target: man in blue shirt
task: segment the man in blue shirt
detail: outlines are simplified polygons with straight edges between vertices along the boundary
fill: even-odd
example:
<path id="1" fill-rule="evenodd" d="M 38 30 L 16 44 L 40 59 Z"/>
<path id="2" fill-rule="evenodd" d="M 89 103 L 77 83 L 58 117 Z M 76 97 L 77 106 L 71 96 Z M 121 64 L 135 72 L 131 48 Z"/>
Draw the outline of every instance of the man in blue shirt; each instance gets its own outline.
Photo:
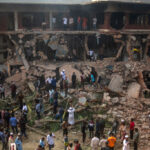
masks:
<path id="1" fill-rule="evenodd" d="M 22 134 L 18 134 L 18 135 L 15 140 L 15 145 L 16 143 L 17 150 L 23 150 L 22 146 L 21 135 Z"/>
<path id="2" fill-rule="evenodd" d="M 16 129 L 16 133 L 18 133 L 17 124 L 17 120 L 15 116 L 14 118 L 14 113 L 10 119 L 10 124 L 13 131 L 14 134 Z"/>
<path id="3" fill-rule="evenodd" d="M 2 128 L 1 130 L 0 128 L 0 141 L 2 141 L 2 150 L 6 149 L 6 144 L 5 135 Z"/>

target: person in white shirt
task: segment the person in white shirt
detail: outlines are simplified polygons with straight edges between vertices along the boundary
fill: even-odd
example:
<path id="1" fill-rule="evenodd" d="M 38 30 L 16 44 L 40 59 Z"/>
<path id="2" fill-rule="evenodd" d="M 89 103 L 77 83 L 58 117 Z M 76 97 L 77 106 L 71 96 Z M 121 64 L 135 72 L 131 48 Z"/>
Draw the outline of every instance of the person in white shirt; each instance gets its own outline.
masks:
<path id="1" fill-rule="evenodd" d="M 24 103 L 23 102 L 23 106 L 22 111 L 27 113 L 28 111 L 27 105 Z"/>
<path id="2" fill-rule="evenodd" d="M 98 150 L 99 148 L 99 139 L 96 135 L 92 138 L 91 142 L 91 146 L 92 150 Z"/>
<path id="3" fill-rule="evenodd" d="M 94 56 L 94 51 L 93 50 L 89 50 L 90 61 L 92 61 Z"/>
<path id="4" fill-rule="evenodd" d="M 70 17 L 69 20 L 69 26 L 70 30 L 73 30 L 74 21 L 73 17 Z"/>
<path id="5" fill-rule="evenodd" d="M 65 70 L 63 69 L 61 73 L 62 79 L 65 80 L 66 78 Z"/>
<path id="6" fill-rule="evenodd" d="M 56 23 L 56 17 L 53 17 L 52 20 L 52 25 L 53 29 L 55 29 Z"/>
<path id="7" fill-rule="evenodd" d="M 74 115 L 75 109 L 72 107 L 71 106 L 68 110 L 69 115 L 68 119 L 68 123 L 71 125 L 74 125 L 75 121 L 74 120 Z"/>
<path id="8" fill-rule="evenodd" d="M 65 17 L 63 18 L 63 22 L 64 30 L 66 30 L 67 29 L 68 19 L 69 18 Z"/>
<path id="9" fill-rule="evenodd" d="M 51 149 L 54 148 L 54 140 L 55 136 L 54 133 L 51 133 L 47 135 L 47 141 L 49 148 L 49 150 L 53 150 Z"/>
<path id="10" fill-rule="evenodd" d="M 95 16 L 93 19 L 93 29 L 96 30 L 97 22 L 97 18 Z"/>
<path id="11" fill-rule="evenodd" d="M 123 149 L 121 150 L 130 150 L 130 147 L 128 139 L 128 135 L 126 135 L 124 140 L 123 141 Z"/>
<path id="12" fill-rule="evenodd" d="M 52 80 L 51 76 L 50 78 L 49 76 L 46 80 L 46 83 L 51 84 Z"/>
<path id="13" fill-rule="evenodd" d="M 107 146 L 107 139 L 105 139 L 105 135 L 104 134 L 101 140 L 100 139 L 99 145 L 101 148 L 101 150 L 105 150 L 105 149 Z"/>
<path id="14" fill-rule="evenodd" d="M 53 104 L 54 98 L 54 90 L 52 89 L 50 90 L 49 91 L 49 100 L 50 104 Z"/>

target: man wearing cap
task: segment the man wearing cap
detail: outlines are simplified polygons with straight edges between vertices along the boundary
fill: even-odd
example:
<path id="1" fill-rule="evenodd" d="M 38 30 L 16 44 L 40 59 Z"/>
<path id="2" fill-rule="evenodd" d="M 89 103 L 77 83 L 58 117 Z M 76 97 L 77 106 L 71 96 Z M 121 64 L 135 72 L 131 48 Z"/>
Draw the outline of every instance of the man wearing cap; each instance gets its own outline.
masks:
<path id="1" fill-rule="evenodd" d="M 69 115 L 68 120 L 68 122 L 70 125 L 74 125 L 74 115 L 75 109 L 72 107 L 71 106 L 68 110 Z"/>
<path id="2" fill-rule="evenodd" d="M 17 150 L 23 150 L 22 146 L 21 135 L 19 132 L 18 135 L 15 140 L 15 142 Z"/>
<path id="3" fill-rule="evenodd" d="M 63 69 L 61 73 L 62 78 L 64 81 L 66 77 L 65 73 L 65 70 Z"/>
<path id="4" fill-rule="evenodd" d="M 125 135 L 125 138 L 123 142 L 123 150 L 130 150 L 128 138 L 128 135 Z"/>
<path id="5" fill-rule="evenodd" d="M 114 150 L 115 144 L 116 142 L 116 138 L 115 138 L 113 133 L 111 133 L 109 138 L 107 139 L 108 143 L 108 146 L 110 150 Z"/>

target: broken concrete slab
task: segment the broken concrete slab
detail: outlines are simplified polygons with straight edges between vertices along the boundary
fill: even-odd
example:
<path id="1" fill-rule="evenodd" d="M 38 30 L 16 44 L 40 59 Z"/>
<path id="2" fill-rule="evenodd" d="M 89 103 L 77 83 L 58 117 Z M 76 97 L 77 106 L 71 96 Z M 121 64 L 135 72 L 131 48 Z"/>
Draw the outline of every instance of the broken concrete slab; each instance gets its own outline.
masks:
<path id="1" fill-rule="evenodd" d="M 34 92 L 35 91 L 35 87 L 33 83 L 32 82 L 28 82 L 28 86 L 31 91 Z"/>
<path id="2" fill-rule="evenodd" d="M 85 105 L 86 105 L 87 100 L 86 97 L 80 97 L 78 102 L 80 103 L 78 104 Z"/>
<path id="3" fill-rule="evenodd" d="M 123 77 L 117 74 L 113 76 L 109 84 L 108 89 L 115 92 L 122 92 L 123 88 L 122 90 L 123 82 Z"/>
<path id="4" fill-rule="evenodd" d="M 139 84 L 135 82 L 134 82 L 130 84 L 127 91 L 127 94 L 129 98 L 138 98 L 139 96 L 141 87 L 140 84 Z"/>

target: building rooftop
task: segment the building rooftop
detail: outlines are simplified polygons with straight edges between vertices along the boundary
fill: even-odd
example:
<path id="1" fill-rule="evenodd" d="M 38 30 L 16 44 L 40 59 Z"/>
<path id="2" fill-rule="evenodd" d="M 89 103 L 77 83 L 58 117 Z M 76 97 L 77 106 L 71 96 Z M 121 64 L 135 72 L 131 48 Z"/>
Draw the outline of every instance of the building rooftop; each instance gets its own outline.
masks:
<path id="1" fill-rule="evenodd" d="M 4 3 L 19 4 L 82 4 L 91 2 L 93 0 L 0 0 L 0 3 Z"/>
<path id="2" fill-rule="evenodd" d="M 130 3 L 146 4 L 150 4 L 150 0 L 0 0 L 0 3 L 3 4 L 64 4 L 68 5 L 77 4 L 83 4 L 99 2 L 115 2 Z"/>
<path id="3" fill-rule="evenodd" d="M 150 0 L 90 0 L 93 2 L 116 2 L 129 3 L 133 3 L 146 4 L 150 4 Z"/>

